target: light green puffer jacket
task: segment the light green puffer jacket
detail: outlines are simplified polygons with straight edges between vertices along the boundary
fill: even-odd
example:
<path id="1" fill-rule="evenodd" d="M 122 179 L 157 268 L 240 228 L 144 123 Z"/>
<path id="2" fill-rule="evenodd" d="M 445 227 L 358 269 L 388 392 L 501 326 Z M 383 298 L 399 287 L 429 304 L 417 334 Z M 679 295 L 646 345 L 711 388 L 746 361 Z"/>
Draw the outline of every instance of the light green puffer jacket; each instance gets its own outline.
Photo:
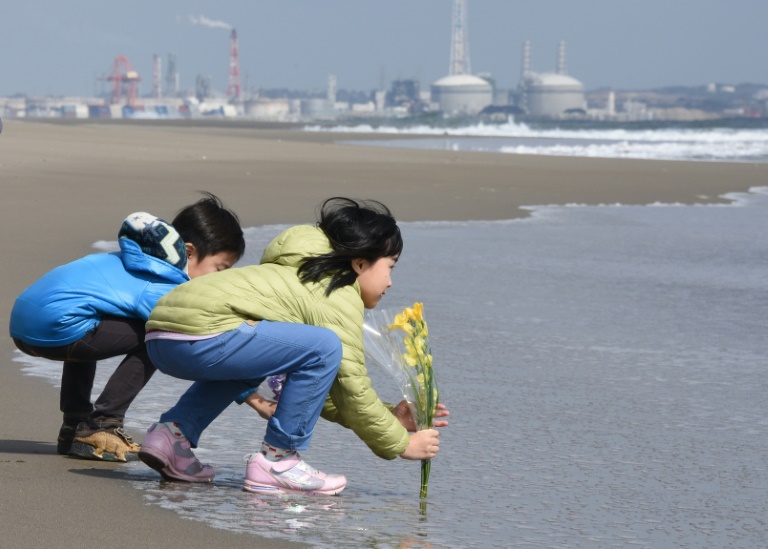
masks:
<path id="1" fill-rule="evenodd" d="M 351 429 L 379 456 L 386 459 L 394 459 L 406 449 L 410 438 L 407 431 L 378 397 L 373 388 L 365 366 L 362 333 L 364 308 L 358 283 L 336 290 L 327 298 L 324 293 L 327 283 L 301 283 L 296 273 L 304 257 L 321 255 L 332 251 L 329 241 L 320 228 L 304 225 L 290 228 L 276 237 L 265 250 L 260 265 L 230 269 L 196 278 L 177 287 L 160 299 L 151 314 L 146 328 L 198 335 L 219 333 L 235 329 L 247 320 L 265 320 L 300 323 L 328 328 L 339 336 L 344 350 L 341 365 L 323 409 L 322 417 Z"/>

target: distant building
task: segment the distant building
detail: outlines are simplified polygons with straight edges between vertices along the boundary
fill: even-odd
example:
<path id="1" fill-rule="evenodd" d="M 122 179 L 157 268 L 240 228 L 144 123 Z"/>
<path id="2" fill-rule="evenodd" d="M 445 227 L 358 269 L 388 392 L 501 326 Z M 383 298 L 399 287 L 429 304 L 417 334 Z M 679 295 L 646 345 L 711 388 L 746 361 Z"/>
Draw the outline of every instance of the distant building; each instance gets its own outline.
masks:
<path id="1" fill-rule="evenodd" d="M 333 118 L 333 107 L 326 98 L 308 98 L 300 100 L 300 114 L 303 119 L 315 120 L 316 119 L 328 119 Z"/>
<path id="2" fill-rule="evenodd" d="M 530 73 L 522 84 L 524 90 L 526 111 L 530 116 L 559 117 L 579 111 L 585 111 L 585 101 L 583 84 L 570 76 L 554 73 Z"/>
<path id="3" fill-rule="evenodd" d="M 409 80 L 396 80 L 392 82 L 390 89 L 386 94 L 385 99 L 385 105 L 388 107 L 394 107 L 409 106 L 420 101 L 420 86 L 417 80 L 407 79 Z"/>
<path id="4" fill-rule="evenodd" d="M 285 98 L 274 99 L 262 98 L 253 98 L 244 102 L 244 111 L 246 115 L 255 119 L 266 120 L 288 120 L 293 113 L 292 104 L 292 100 Z"/>
<path id="5" fill-rule="evenodd" d="M 519 88 L 519 95 L 520 106 L 529 116 L 555 118 L 577 114 L 586 114 L 586 105 L 584 87 L 582 83 L 566 74 L 565 55 L 565 44 L 561 41 L 558 47 L 557 58 L 557 72 L 539 73 L 531 71 L 531 49 L 530 42 L 525 41 L 523 51 L 523 71 Z"/>
<path id="6" fill-rule="evenodd" d="M 441 111 L 449 115 L 475 115 L 493 103 L 493 88 L 489 82 L 481 78 L 466 74 L 446 76 L 432 83 L 431 92 L 432 101 L 438 104 Z"/>

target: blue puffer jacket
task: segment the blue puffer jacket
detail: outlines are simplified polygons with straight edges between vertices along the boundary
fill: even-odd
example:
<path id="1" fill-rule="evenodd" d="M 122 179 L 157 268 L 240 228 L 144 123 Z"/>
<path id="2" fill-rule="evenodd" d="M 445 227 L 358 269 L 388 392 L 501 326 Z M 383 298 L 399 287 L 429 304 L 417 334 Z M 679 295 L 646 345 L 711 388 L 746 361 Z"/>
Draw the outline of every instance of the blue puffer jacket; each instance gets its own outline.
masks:
<path id="1" fill-rule="evenodd" d="M 157 300 L 176 286 L 190 279 L 186 273 L 164 261 L 143 253 L 137 243 L 122 237 L 119 241 L 121 252 L 93 254 L 56 268 L 46 274 L 24 291 L 15 301 L 10 320 L 10 336 L 30 345 L 42 347 L 57 347 L 67 345 L 80 339 L 97 326 L 104 315 L 147 320 Z"/>

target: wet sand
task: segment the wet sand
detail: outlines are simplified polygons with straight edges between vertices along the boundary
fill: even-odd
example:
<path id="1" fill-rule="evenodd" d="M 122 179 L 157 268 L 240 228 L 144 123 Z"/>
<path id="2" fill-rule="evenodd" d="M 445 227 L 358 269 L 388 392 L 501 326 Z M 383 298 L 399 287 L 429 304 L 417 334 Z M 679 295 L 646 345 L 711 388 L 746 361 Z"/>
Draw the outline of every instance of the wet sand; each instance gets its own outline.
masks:
<path id="1" fill-rule="evenodd" d="M 116 547 L 290 547 L 294 545 L 216 530 L 143 503 L 141 492 L 132 488 L 118 465 L 76 460 L 56 455 L 55 441 L 60 423 L 57 390 L 44 381 L 21 375 L 8 332 L 8 319 L 15 297 L 29 284 L 51 268 L 95 251 L 91 246 L 97 240 L 114 240 L 123 217 L 134 211 L 145 210 L 170 220 L 181 207 L 198 199 L 200 190 L 213 192 L 238 213 L 244 227 L 275 223 L 313 222 L 316 205 L 327 197 L 336 195 L 380 199 L 402 220 L 459 220 L 504 219 L 526 215 L 520 206 L 544 204 L 599 203 L 719 202 L 721 194 L 767 184 L 768 164 L 677 162 L 536 157 L 481 153 L 380 149 L 335 144 L 339 140 L 368 138 L 362 135 L 306 133 L 278 125 L 259 124 L 57 121 L 53 123 L 5 120 L 0 140 L 0 183 L 3 193 L 0 220 L 1 270 L 0 324 L 7 337 L 0 339 L 0 356 L 4 365 L 0 390 L 0 482 L 1 545 L 9 547 L 71 547 L 95 544 Z"/>

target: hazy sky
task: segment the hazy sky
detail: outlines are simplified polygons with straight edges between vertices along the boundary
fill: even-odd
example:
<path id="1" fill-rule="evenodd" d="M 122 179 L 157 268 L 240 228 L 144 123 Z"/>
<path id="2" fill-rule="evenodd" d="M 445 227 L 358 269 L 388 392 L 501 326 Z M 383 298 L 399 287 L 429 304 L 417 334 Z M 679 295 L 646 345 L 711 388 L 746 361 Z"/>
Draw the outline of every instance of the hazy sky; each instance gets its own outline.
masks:
<path id="1" fill-rule="evenodd" d="M 210 76 L 214 90 L 226 91 L 229 66 L 229 25 L 236 27 L 239 36 L 240 68 L 242 83 L 264 88 L 325 89 L 327 74 L 336 74 L 339 89 L 370 90 L 397 78 L 418 78 L 423 88 L 448 73 L 452 0 L 133 0 L 125 2 L 30 0 L 0 0 L 0 97 L 21 93 L 32 95 L 92 95 L 105 85 L 97 80 L 111 72 L 116 55 L 126 55 L 143 80 L 139 91 L 143 94 L 152 90 L 152 56 L 159 53 L 165 70 L 169 52 L 176 55 L 182 88 L 192 89 L 197 75 Z M 543 72 L 555 70 L 558 41 L 566 41 L 568 73 L 592 89 L 608 86 L 617 89 L 720 83 L 768 83 L 768 0 L 527 0 L 468 0 L 470 56 L 472 73 L 490 72 L 501 87 L 516 87 L 521 72 L 522 42 L 531 40 L 533 70 Z M 220 22 L 219 26 L 204 26 L 201 21 Z"/>

